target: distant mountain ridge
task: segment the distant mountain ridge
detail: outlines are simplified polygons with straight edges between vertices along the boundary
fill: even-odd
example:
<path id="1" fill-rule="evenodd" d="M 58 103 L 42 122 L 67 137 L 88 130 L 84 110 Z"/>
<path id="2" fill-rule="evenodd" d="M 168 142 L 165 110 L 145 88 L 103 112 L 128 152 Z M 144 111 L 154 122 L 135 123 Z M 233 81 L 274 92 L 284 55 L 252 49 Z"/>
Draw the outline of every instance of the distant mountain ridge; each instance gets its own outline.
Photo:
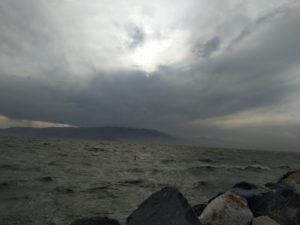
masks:
<path id="1" fill-rule="evenodd" d="M 13 128 L 0 129 L 0 136 L 18 136 L 41 137 L 66 138 L 85 139 L 113 140 L 128 141 L 154 142 L 175 142 L 179 141 L 179 138 L 156 130 L 146 129 L 140 129 L 124 127 L 61 127 L 59 128 L 55 127 L 43 128 L 21 127 L 11 127 Z"/>

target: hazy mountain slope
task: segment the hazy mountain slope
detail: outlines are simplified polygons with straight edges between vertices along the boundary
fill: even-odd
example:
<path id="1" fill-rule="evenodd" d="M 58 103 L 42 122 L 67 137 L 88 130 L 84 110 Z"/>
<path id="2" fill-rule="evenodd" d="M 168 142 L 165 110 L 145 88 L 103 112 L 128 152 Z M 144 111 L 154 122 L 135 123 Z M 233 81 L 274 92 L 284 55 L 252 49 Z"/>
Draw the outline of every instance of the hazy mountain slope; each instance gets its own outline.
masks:
<path id="1" fill-rule="evenodd" d="M 170 142 L 179 141 L 179 138 L 170 135 L 156 130 L 144 129 L 139 129 L 123 127 L 101 127 L 73 128 L 41 128 L 19 127 L 14 128 L 0 129 L 0 135 L 4 136 L 20 136 L 43 137 L 70 138 L 94 139 L 113 140 L 143 141 L 156 142 Z"/>

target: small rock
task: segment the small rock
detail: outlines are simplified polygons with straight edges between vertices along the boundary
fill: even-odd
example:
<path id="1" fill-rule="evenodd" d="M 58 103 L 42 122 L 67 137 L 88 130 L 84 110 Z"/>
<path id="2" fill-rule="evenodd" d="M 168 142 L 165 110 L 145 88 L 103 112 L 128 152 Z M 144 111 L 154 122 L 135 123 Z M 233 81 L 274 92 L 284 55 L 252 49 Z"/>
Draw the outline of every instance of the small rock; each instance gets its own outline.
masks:
<path id="1" fill-rule="evenodd" d="M 127 219 L 127 225 L 200 225 L 198 218 L 189 204 L 182 194 L 176 189 L 171 187 L 167 187 L 153 194 L 140 205 Z"/>
<path id="2" fill-rule="evenodd" d="M 259 216 L 261 217 L 257 217 L 252 220 L 252 225 L 279 225 L 278 223 L 269 217 L 267 216 Z"/>
<path id="3" fill-rule="evenodd" d="M 106 217 L 95 217 L 91 218 L 85 218 L 77 220 L 71 223 L 70 225 L 120 225 L 118 221 L 113 219 L 110 219 Z"/>
<path id="4" fill-rule="evenodd" d="M 252 220 L 253 216 L 251 211 L 248 206 L 246 199 L 232 192 L 226 192 L 225 194 L 221 195 L 210 202 L 199 217 L 201 224 L 206 225 L 249 225 Z"/>

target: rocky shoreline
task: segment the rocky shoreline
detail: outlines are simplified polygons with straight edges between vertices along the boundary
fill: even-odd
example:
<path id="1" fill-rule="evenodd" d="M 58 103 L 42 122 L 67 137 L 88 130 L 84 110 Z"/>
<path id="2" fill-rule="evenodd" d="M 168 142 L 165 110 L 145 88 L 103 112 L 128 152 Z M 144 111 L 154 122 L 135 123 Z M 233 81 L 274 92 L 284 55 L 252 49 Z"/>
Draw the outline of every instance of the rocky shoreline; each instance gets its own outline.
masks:
<path id="1" fill-rule="evenodd" d="M 246 182 L 241 182 L 235 185 L 229 190 L 214 197 L 206 203 L 199 204 L 192 207 L 181 193 L 176 188 L 170 187 L 166 187 L 157 192 L 153 193 L 150 197 L 140 204 L 138 208 L 127 217 L 126 225 L 251 225 L 300 225 L 300 170 L 298 171 L 292 171 L 285 174 L 275 183 L 271 182 L 261 186 Z M 119 221 L 105 217 L 95 217 L 93 218 L 85 218 L 74 221 L 69 225 L 119 225 Z"/>

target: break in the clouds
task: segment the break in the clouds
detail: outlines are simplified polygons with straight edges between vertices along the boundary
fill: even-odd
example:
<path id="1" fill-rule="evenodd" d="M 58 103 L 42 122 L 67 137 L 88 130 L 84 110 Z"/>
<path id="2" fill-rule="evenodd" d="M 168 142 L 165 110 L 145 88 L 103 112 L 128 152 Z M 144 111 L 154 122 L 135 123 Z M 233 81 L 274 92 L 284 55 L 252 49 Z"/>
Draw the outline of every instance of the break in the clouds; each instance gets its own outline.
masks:
<path id="1" fill-rule="evenodd" d="M 65 0 L 42 1 L 38 0 L 1 0 L 0 5 L 0 116 L 1 127 L 22 125 L 37 126 L 123 126 L 152 128 L 195 139 L 204 144 L 231 147 L 278 149 L 283 150 L 300 150 L 300 142 L 297 137 L 300 131 L 300 44 L 300 3 L 296 0 L 266 1 L 242 1 L 236 0 L 214 1 L 203 0 L 173 1 L 139 1 L 135 0 L 121 1 L 103 1 L 91 0 L 87 1 Z"/>

